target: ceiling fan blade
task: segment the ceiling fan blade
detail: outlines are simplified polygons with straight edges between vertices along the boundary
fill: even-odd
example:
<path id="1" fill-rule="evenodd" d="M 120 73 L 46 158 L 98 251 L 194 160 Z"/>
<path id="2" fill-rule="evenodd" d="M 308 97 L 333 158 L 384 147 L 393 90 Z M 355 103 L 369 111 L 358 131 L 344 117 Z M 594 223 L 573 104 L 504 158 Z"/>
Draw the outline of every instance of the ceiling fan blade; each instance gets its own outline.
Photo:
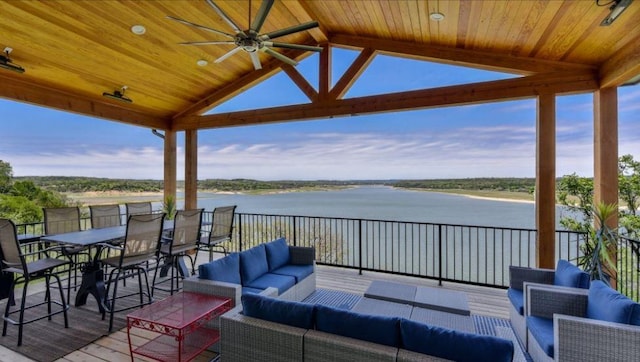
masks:
<path id="1" fill-rule="evenodd" d="M 226 21 L 237 34 L 241 34 L 245 36 L 246 38 L 246 35 L 234 21 L 220 8 L 211 0 L 206 0 L 206 1 L 216 12 L 220 16 Z"/>
<path id="2" fill-rule="evenodd" d="M 242 49 L 241 47 L 236 47 L 222 56 L 218 58 L 213 62 L 215 63 L 219 63 L 223 61 L 229 57 L 236 53 Z"/>
<path id="3" fill-rule="evenodd" d="M 270 55 L 284 62 L 293 66 L 296 66 L 298 63 L 294 60 L 271 49 L 265 46 L 261 48 L 261 50 Z"/>
<path id="4" fill-rule="evenodd" d="M 261 65 L 257 52 L 250 52 L 249 54 L 250 56 L 255 69 L 255 70 L 259 70 L 262 69 Z"/>
<path id="5" fill-rule="evenodd" d="M 183 24 L 191 26 L 207 31 L 222 35 L 231 38 L 235 37 L 234 36 L 230 34 L 214 29 L 194 23 L 178 18 L 171 16 L 166 16 L 166 18 L 179 22 Z"/>
<path id="6" fill-rule="evenodd" d="M 263 0 L 260 8 L 249 29 L 256 33 L 260 33 L 259 32 L 275 0 Z"/>
<path id="7" fill-rule="evenodd" d="M 263 40 L 273 39 L 294 33 L 306 30 L 320 26 L 316 20 L 309 22 L 297 25 L 269 33 L 260 35 L 260 39 Z"/>
<path id="8" fill-rule="evenodd" d="M 319 52 L 323 50 L 323 47 L 305 45 L 299 44 L 292 44 L 288 43 L 276 42 L 264 41 L 266 42 L 261 43 L 266 46 L 281 48 L 295 49 L 298 50 L 314 51 Z"/>

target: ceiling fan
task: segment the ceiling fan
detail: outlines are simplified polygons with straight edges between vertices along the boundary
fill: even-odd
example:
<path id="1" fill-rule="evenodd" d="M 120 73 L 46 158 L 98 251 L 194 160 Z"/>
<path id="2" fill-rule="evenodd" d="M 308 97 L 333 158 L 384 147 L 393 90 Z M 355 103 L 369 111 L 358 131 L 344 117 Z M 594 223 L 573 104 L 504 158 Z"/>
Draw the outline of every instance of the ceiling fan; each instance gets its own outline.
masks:
<path id="1" fill-rule="evenodd" d="M 244 51 L 249 54 L 255 69 L 258 70 L 262 68 L 257 52 L 262 51 L 282 61 L 291 65 L 297 65 L 296 61 L 272 49 L 273 48 L 284 48 L 319 52 L 323 48 L 315 46 L 277 42 L 271 40 L 298 32 L 318 27 L 319 25 L 317 21 L 313 21 L 297 25 L 267 33 L 260 34 L 260 30 L 275 0 L 263 0 L 263 1 L 253 21 L 251 21 L 251 0 L 249 0 L 249 19 L 250 27 L 246 30 L 241 30 L 239 26 L 212 0 L 205 0 L 230 26 L 236 34 L 232 34 L 171 16 L 166 17 L 172 20 L 226 37 L 231 40 L 213 41 L 185 42 L 179 44 L 186 45 L 212 45 L 225 44 L 236 45 L 235 48 L 215 60 L 215 63 L 219 63 L 236 53 Z"/>

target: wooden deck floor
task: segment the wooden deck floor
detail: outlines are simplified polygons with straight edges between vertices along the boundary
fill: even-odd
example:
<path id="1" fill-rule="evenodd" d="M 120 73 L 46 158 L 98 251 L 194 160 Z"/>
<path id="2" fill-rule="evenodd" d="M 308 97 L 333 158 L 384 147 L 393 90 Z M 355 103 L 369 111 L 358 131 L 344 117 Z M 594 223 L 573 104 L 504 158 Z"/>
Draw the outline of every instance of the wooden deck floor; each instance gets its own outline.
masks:
<path id="1" fill-rule="evenodd" d="M 339 290 L 362 295 L 372 280 L 385 280 L 417 285 L 438 287 L 437 282 L 418 278 L 400 276 L 381 273 L 365 272 L 360 276 L 356 270 L 323 266 L 317 266 L 317 288 Z M 128 344 L 126 329 L 108 335 L 58 360 L 60 362 L 108 362 L 131 361 Z M 474 314 L 485 315 L 504 318 L 508 318 L 508 301 L 506 297 L 506 290 L 451 283 L 444 283 L 442 288 L 462 291 L 467 294 L 471 311 Z M 0 361 L 30 362 L 31 360 L 4 347 L 0 346 Z M 142 344 L 154 337 L 154 333 L 133 329 L 133 344 L 137 346 Z M 203 354 L 194 361 L 200 362 L 208 361 L 213 357 L 209 354 Z M 136 361 L 147 361 L 147 359 L 136 359 Z M 204 261 L 206 257 L 198 257 Z"/>

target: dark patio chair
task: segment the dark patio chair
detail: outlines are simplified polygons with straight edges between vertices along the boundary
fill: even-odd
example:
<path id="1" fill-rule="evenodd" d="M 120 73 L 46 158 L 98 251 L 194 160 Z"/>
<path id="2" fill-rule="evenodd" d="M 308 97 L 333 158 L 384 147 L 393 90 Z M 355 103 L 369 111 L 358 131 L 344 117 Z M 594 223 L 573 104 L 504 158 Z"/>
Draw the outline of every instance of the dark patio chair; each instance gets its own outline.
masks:
<path id="1" fill-rule="evenodd" d="M 51 235 L 81 231 L 80 220 L 80 211 L 78 207 L 62 207 L 60 208 L 43 208 L 44 218 L 44 231 L 46 235 Z M 78 271 L 83 261 L 82 258 L 86 261 L 90 259 L 88 248 L 80 246 L 67 246 L 61 245 L 61 255 L 69 259 L 70 262 L 68 270 L 67 285 L 67 300 L 70 300 L 70 292 L 72 285 L 75 292 L 78 285 Z M 51 245 L 45 244 L 46 249 Z M 73 275 L 73 284 L 72 281 L 72 273 Z"/>
<path id="2" fill-rule="evenodd" d="M 110 314 L 109 331 L 112 332 L 114 313 L 150 304 L 153 301 L 146 268 L 142 265 L 151 260 L 157 260 L 165 213 L 156 214 L 131 215 L 128 219 L 125 239 L 121 245 L 104 244 L 105 247 L 117 250 L 119 255 L 102 259 L 102 263 L 112 267 L 108 280 L 105 296 L 105 310 L 102 314 L 102 319 L 105 319 L 107 308 Z M 139 288 L 138 292 L 117 296 L 118 285 L 117 281 L 127 272 L 130 272 L 138 276 L 138 282 Z M 139 304 L 127 307 L 116 309 L 116 300 L 134 295 L 139 295 Z M 143 289 L 142 276 L 144 274 L 146 289 L 146 293 Z M 143 301 L 146 294 L 148 301 Z M 112 288 L 112 296 L 108 295 Z"/>
<path id="3" fill-rule="evenodd" d="M 209 261 L 213 261 L 213 248 L 217 247 L 222 249 L 225 255 L 227 254 L 227 249 L 221 244 L 232 239 L 235 210 L 237 206 L 232 206 L 216 207 L 213 212 L 211 230 L 200 238 L 198 245 L 198 250 L 209 252 Z"/>
<path id="4" fill-rule="evenodd" d="M 153 281 L 153 289 L 169 291 L 172 296 L 174 292 L 179 290 L 179 280 L 189 275 L 182 275 L 188 271 L 181 271 L 180 264 L 180 260 L 187 256 L 191 263 L 191 274 L 195 274 L 195 264 L 197 257 L 197 245 L 200 235 L 203 209 L 195 209 L 193 210 L 180 210 L 176 212 L 174 227 L 172 237 L 167 240 L 163 237 L 163 241 L 160 248 L 160 255 L 164 262 L 163 264 L 171 268 L 171 274 L 169 279 L 156 283 L 156 278 L 159 268 L 155 269 Z M 170 289 L 164 289 L 157 286 L 157 285 L 166 282 L 170 282 Z"/>
<path id="5" fill-rule="evenodd" d="M 64 313 L 65 328 L 69 328 L 67 314 L 68 305 L 65 299 L 60 279 L 54 270 L 68 265 L 70 261 L 46 257 L 39 260 L 38 256 L 45 255 L 41 250 L 35 250 L 30 253 L 24 253 L 18 240 L 15 224 L 11 220 L 5 219 L 0 219 L 0 248 L 2 252 L 2 272 L 18 275 L 13 281 L 10 288 L 10 296 L 5 309 L 2 335 L 6 336 L 8 323 L 19 326 L 17 346 L 22 345 L 23 325 L 31 323 L 46 318 L 50 320 L 53 315 Z M 45 278 L 46 294 L 44 301 L 27 306 L 26 302 L 29 283 L 34 280 Z M 14 304 L 13 295 L 16 283 L 24 281 L 22 292 L 22 298 L 19 310 L 10 311 Z M 36 313 L 26 321 L 24 311 L 47 304 L 47 314 Z M 60 294 L 60 300 L 53 300 L 50 290 L 50 278 L 55 278 Z M 10 317 L 15 313 L 19 314 L 18 321 Z M 52 304 L 56 304 L 62 308 L 52 309 Z"/>
<path id="6" fill-rule="evenodd" d="M 109 205 L 91 205 L 89 206 L 91 218 L 91 222 L 92 228 L 96 229 L 100 228 L 121 226 L 122 224 L 120 212 L 120 206 L 117 204 L 111 204 Z"/>
<path id="7" fill-rule="evenodd" d="M 152 206 L 151 202 L 135 202 L 131 203 L 127 203 L 125 204 L 126 210 L 126 214 L 127 220 L 131 215 L 150 214 L 152 213 Z"/>

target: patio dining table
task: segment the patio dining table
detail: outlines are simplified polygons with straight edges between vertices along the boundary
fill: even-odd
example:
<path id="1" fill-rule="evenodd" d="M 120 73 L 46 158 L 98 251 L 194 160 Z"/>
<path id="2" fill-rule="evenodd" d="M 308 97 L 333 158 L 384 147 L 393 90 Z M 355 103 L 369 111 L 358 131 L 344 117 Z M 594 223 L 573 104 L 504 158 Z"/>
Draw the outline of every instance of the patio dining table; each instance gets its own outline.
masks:
<path id="1" fill-rule="evenodd" d="M 93 295 L 97 302 L 100 313 L 108 310 L 108 306 L 104 304 L 105 299 L 106 289 L 103 272 L 100 261 L 100 255 L 105 243 L 111 242 L 124 239 L 126 235 L 126 226 L 117 226 L 97 229 L 89 229 L 81 231 L 41 236 L 40 241 L 47 242 L 56 243 L 60 245 L 90 247 L 95 247 L 95 251 L 92 258 L 83 265 L 82 270 L 82 281 L 75 298 L 75 306 L 80 306 L 85 305 L 89 295 Z M 173 220 L 164 220 L 163 230 L 172 230 L 174 225 Z"/>

